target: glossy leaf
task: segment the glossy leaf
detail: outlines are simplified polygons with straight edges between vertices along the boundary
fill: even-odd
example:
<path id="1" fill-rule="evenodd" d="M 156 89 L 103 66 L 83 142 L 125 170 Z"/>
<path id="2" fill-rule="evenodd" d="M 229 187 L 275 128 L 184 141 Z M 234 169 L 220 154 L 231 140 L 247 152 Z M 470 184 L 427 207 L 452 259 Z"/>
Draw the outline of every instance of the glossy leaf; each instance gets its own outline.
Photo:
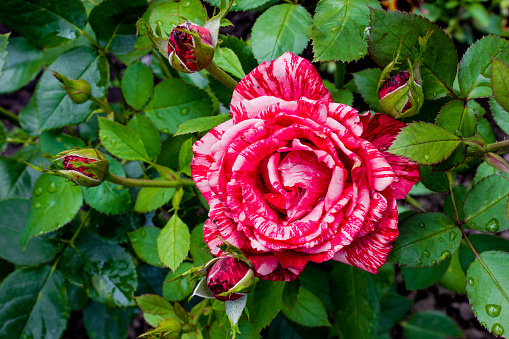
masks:
<path id="1" fill-rule="evenodd" d="M 423 289 L 428 287 L 432 285 L 438 281 L 446 272 L 450 262 L 450 258 L 448 258 L 439 264 L 431 267 L 417 268 L 401 267 L 401 273 L 405 282 L 406 289 L 409 290 Z"/>
<path id="2" fill-rule="evenodd" d="M 87 331 L 88 336 L 92 339 L 101 339 L 105 338 L 112 339 L 125 339 L 128 335 L 131 314 L 133 309 L 125 308 L 108 307 L 100 303 L 92 302 L 83 310 L 83 323 Z"/>
<path id="3" fill-rule="evenodd" d="M 368 68 L 353 74 L 355 84 L 359 92 L 364 100 L 370 107 L 372 109 L 378 112 L 382 111 L 379 104 L 377 89 L 378 83 L 381 76 L 382 71 L 377 68 Z"/>
<path id="4" fill-rule="evenodd" d="M 6 64 L 3 70 L 3 76 L 0 68 L 0 93 L 9 93 L 17 90 L 26 85 L 38 75 L 43 66 L 43 52 L 23 37 L 9 39 L 9 41 L 6 52 L 7 52 Z"/>
<path id="5" fill-rule="evenodd" d="M 24 252 L 20 244 L 20 239 L 22 232 L 27 220 L 30 208 L 30 200 L 11 199 L 10 200 L 0 201 L 0 214 L 2 217 L 0 220 L 0 234 L 3 234 L 0 238 L 0 257 L 5 259 L 17 265 L 32 265 L 42 263 L 47 261 L 54 257 L 56 253 L 60 251 L 62 247 L 60 243 L 39 237 L 30 242 L 26 250 Z"/>
<path id="6" fill-rule="evenodd" d="M 4 24 L 22 35 L 28 39 L 33 43 L 41 47 L 54 47 L 62 44 L 77 37 L 80 32 L 84 28 L 87 21 L 87 16 L 82 1 L 78 0 L 72 0 L 66 1 L 64 7 L 60 2 L 54 1 L 32 0 L 5 0 L 0 3 L 0 21 Z"/>
<path id="7" fill-rule="evenodd" d="M 406 338 L 411 339 L 444 339 L 452 337 L 463 337 L 463 334 L 453 320 L 443 313 L 436 311 L 423 311 L 425 312 L 414 313 L 407 322 L 403 324 L 403 332 Z"/>
<path id="8" fill-rule="evenodd" d="M 154 82 L 152 73 L 149 67 L 142 62 L 138 62 L 128 67 L 125 72 L 121 82 L 122 93 L 127 103 L 136 110 L 141 110 L 148 101 L 153 91 Z"/>
<path id="9" fill-rule="evenodd" d="M 173 272 L 169 272 L 167 276 L 163 285 L 163 296 L 168 300 L 173 301 L 182 300 L 191 295 L 196 285 L 196 281 L 191 282 L 190 279 L 190 275 L 189 275 L 182 279 L 169 282 L 175 275 L 181 274 L 192 268 L 194 266 L 190 263 L 186 262 L 179 266 L 180 267 Z"/>
<path id="10" fill-rule="evenodd" d="M 105 92 L 105 87 L 109 80 L 109 73 L 108 64 L 104 55 L 98 55 L 95 51 L 88 47 L 79 47 L 59 56 L 42 75 L 37 85 L 35 94 L 36 98 L 36 109 L 38 113 L 39 121 L 39 131 L 51 129 L 81 122 L 85 120 L 90 113 L 91 102 L 87 102 L 82 104 L 76 104 L 72 102 L 58 80 L 53 75 L 49 70 L 57 72 L 71 79 L 83 79 L 89 82 L 92 90 L 92 95 L 101 98 Z"/>
<path id="11" fill-rule="evenodd" d="M 20 239 L 21 244 L 25 249 L 30 239 L 35 236 L 53 231 L 63 226 L 74 218 L 76 214 L 80 209 L 83 203 L 83 195 L 79 186 L 72 185 L 63 178 L 49 175 L 41 175 L 37 181 L 34 188 L 34 194 L 27 222 Z"/>
<path id="12" fill-rule="evenodd" d="M 368 43 L 370 55 L 382 69 L 392 61 L 401 43 L 400 55 L 414 56 L 414 51 L 419 50 L 419 37 L 424 37 L 429 30 L 433 31 L 423 55 L 424 61 L 421 68 L 422 85 L 425 99 L 437 99 L 449 94 L 455 78 L 457 69 L 457 56 L 455 48 L 452 42 L 443 30 L 423 17 L 403 12 L 371 9 L 371 28 Z M 436 57 L 436 52 L 440 50 L 440 58 Z"/>
<path id="13" fill-rule="evenodd" d="M 479 254 L 484 266 L 477 258 L 470 266 L 467 273 L 467 293 L 469 298 L 469 302 L 478 319 L 486 329 L 496 335 L 500 335 L 507 333 L 509 321 L 509 278 L 507 274 L 509 267 L 509 253 L 494 251 L 489 251 Z M 488 268 L 490 272 L 488 273 L 484 265 Z"/>
<path id="14" fill-rule="evenodd" d="M 17 270 L 6 278 L 0 286 L 0 338 L 41 338 L 56 339 L 60 338 L 66 328 L 70 313 L 70 309 L 66 291 L 65 280 L 59 271 L 52 270 L 49 266 L 33 266 Z"/>
<path id="15" fill-rule="evenodd" d="M 509 43 L 505 39 L 494 36 L 486 36 L 470 46 L 463 56 L 459 66 L 458 78 L 462 96 L 465 97 L 471 97 L 476 87 L 487 87 L 491 94 L 489 79 L 491 71 L 490 69 L 492 58 L 496 58 L 506 62 L 509 62 Z"/>
<path id="16" fill-rule="evenodd" d="M 374 281 L 370 274 L 355 267 L 342 264 L 336 264 L 331 274 L 332 295 L 333 303 L 336 309 L 336 320 L 335 327 L 341 337 L 362 339 L 375 337 L 378 325 L 380 308 L 379 302 Z"/>
<path id="17" fill-rule="evenodd" d="M 452 219 L 441 213 L 421 213 L 403 220 L 398 227 L 400 232 L 399 236 L 394 243 L 392 250 L 389 256 L 389 261 L 397 263 L 401 265 L 416 268 L 428 267 L 436 265 L 456 251 L 460 244 L 461 238 L 461 232 Z"/>
<path id="18" fill-rule="evenodd" d="M 449 189 L 449 183 L 445 172 L 435 171 L 434 172 L 433 167 L 429 166 L 419 166 L 419 172 L 421 180 L 425 187 L 433 191 L 438 192 L 447 192 Z"/>
<path id="19" fill-rule="evenodd" d="M 194 23 L 202 27 L 205 22 L 205 17 L 206 13 L 199 0 L 180 0 L 182 1 L 168 2 L 162 2 L 158 4 L 153 8 L 150 16 L 149 23 L 153 31 L 157 32 L 158 23 L 163 38 L 167 39 L 172 30 L 181 22 L 185 19 Z"/>
<path id="20" fill-rule="evenodd" d="M 221 123 L 222 123 L 232 118 L 227 114 L 219 114 L 214 116 L 198 118 L 187 121 L 181 124 L 175 134 L 176 136 L 190 133 L 201 132 L 206 132 L 210 130 Z"/>
<path id="21" fill-rule="evenodd" d="M 509 112 L 502 107 L 497 101 L 495 98 L 489 98 L 489 103 L 490 109 L 493 119 L 500 128 L 507 134 L 509 134 Z"/>
<path id="22" fill-rule="evenodd" d="M 145 116 L 140 114 L 136 114 L 129 122 L 127 126 L 133 129 L 140 138 L 148 154 L 150 159 L 155 159 L 159 156 L 161 149 L 161 141 L 159 133 L 154 125 L 150 119 Z"/>
<path id="23" fill-rule="evenodd" d="M 271 7 L 258 18 L 252 28 L 252 42 L 253 54 L 260 63 L 264 61 L 273 60 L 277 58 L 287 51 L 291 52 L 296 55 L 300 54 L 308 44 L 309 38 L 306 34 L 307 29 L 312 25 L 312 18 L 308 11 L 302 6 L 297 4 L 282 4 Z"/>
<path id="24" fill-rule="evenodd" d="M 327 318 L 327 313 L 324 306 L 317 297 L 305 288 L 300 288 L 297 297 L 297 302 L 294 309 L 292 310 L 286 307 L 282 307 L 282 313 L 290 320 L 301 325 L 310 327 L 323 326 L 331 326 Z"/>
<path id="25" fill-rule="evenodd" d="M 343 0 L 339 1 L 335 0 L 321 0 L 317 6 L 313 21 L 313 26 L 312 33 L 313 41 L 314 61 L 334 61 L 339 60 L 344 62 L 348 62 L 361 59 L 367 54 L 367 39 L 369 23 L 369 16 L 370 8 L 381 9 L 380 3 L 375 0 Z"/>
<path id="26" fill-rule="evenodd" d="M 187 226 L 175 213 L 162 230 L 157 240 L 157 249 L 162 262 L 172 270 L 175 271 L 187 256 L 190 244 L 190 234 Z"/>
<path id="27" fill-rule="evenodd" d="M 454 100 L 447 103 L 440 111 L 436 119 L 436 125 L 441 127 L 450 132 L 456 135 L 464 137 L 469 137 L 475 134 L 477 122 L 476 120 L 474 111 L 469 107 L 464 105 L 464 102 L 459 100 Z"/>
<path id="28" fill-rule="evenodd" d="M 415 122 L 408 125 L 402 129 L 389 149 L 392 154 L 403 156 L 408 158 L 421 164 L 435 164 L 445 159 L 454 151 L 461 141 L 459 138 L 442 128 L 431 124 L 420 122 Z"/>
<path id="29" fill-rule="evenodd" d="M 138 257 L 149 264 L 162 267 L 164 266 L 159 257 L 157 250 L 157 239 L 159 235 L 161 230 L 155 227 L 143 227 L 128 233 L 129 238 L 132 246 L 134 250 Z"/>
<path id="30" fill-rule="evenodd" d="M 102 144 L 111 154 L 125 160 L 135 160 L 150 161 L 150 158 L 141 139 L 132 128 L 120 124 L 103 118 L 99 118 L 99 126 L 100 130 L 99 133 Z"/>
<path id="31" fill-rule="evenodd" d="M 175 78 L 165 80 L 157 85 L 154 90 L 154 94 L 144 110 L 146 114 L 154 123 L 159 130 L 165 133 L 175 133 L 181 123 L 193 119 L 210 115 L 212 107 L 212 102 L 208 94 L 203 90 L 187 84 Z"/>
<path id="32" fill-rule="evenodd" d="M 506 213 L 506 205 L 508 200 L 509 190 L 509 182 L 504 176 L 496 174 L 485 178 L 475 184 L 465 198 L 464 206 L 465 220 L 468 226 L 482 232 L 497 232 L 509 229 L 509 222 Z"/>
<path id="33" fill-rule="evenodd" d="M 282 307 L 282 296 L 285 283 L 278 281 L 279 282 L 272 281 L 260 280 L 255 287 L 254 291 L 250 292 L 250 297 L 248 298 L 247 305 L 249 311 L 250 321 L 253 325 L 256 332 L 260 331 L 264 328 L 269 325 L 279 312 Z"/>
<path id="34" fill-rule="evenodd" d="M 243 69 L 239 59 L 235 53 L 231 49 L 223 47 L 224 48 L 218 48 L 214 54 L 214 58 L 213 61 L 221 68 L 236 77 L 240 79 L 244 78 L 246 75 Z"/>

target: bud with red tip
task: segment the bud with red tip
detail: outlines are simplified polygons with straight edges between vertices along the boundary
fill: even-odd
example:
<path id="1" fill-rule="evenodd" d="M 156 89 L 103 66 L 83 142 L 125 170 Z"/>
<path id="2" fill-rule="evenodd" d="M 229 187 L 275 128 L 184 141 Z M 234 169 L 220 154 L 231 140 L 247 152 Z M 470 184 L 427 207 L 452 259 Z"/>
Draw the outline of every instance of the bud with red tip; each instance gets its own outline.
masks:
<path id="1" fill-rule="evenodd" d="M 168 58 L 171 65 L 176 69 L 185 73 L 191 73 L 202 70 L 209 65 L 213 58 L 215 48 L 211 34 L 208 29 L 201 27 L 187 21 L 178 25 L 171 33 L 169 37 L 168 50 Z"/>
<path id="2" fill-rule="evenodd" d="M 102 153 L 94 149 L 80 149 L 76 150 L 66 151 L 61 153 L 56 156 L 56 160 L 61 160 L 64 167 L 64 170 L 55 171 L 58 175 L 66 178 L 84 187 L 94 187 L 100 185 L 106 178 L 109 172 L 109 162 Z"/>
<path id="3" fill-rule="evenodd" d="M 212 265 L 208 271 L 207 276 L 207 286 L 213 293 L 216 299 L 222 301 L 239 299 L 244 294 L 233 293 L 231 292 L 237 284 L 242 284 L 250 282 L 254 276 L 252 269 L 247 264 L 240 260 L 227 255 L 226 257 L 221 258 Z"/>

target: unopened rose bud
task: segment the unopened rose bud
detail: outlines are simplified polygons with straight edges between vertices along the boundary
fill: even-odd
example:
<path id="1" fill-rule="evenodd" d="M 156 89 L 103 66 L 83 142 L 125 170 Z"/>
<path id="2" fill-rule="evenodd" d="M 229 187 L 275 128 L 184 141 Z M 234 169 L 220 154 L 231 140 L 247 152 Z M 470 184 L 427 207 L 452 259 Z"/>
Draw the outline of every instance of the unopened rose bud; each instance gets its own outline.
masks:
<path id="1" fill-rule="evenodd" d="M 64 167 L 64 170 L 57 171 L 59 175 L 65 177 L 82 186 L 87 187 L 94 187 L 100 185 L 106 178 L 109 172 L 109 162 L 102 153 L 94 149 L 81 149 L 77 150 L 67 151 L 61 153 L 56 156 L 56 160 L 61 160 Z"/>
<path id="2" fill-rule="evenodd" d="M 418 113 L 423 103 L 424 97 L 421 85 L 416 80 L 409 71 L 401 71 L 383 83 L 378 92 L 379 102 L 383 111 L 394 118 L 399 118 L 412 116 Z"/>
<path id="3" fill-rule="evenodd" d="M 63 87 L 72 101 L 77 104 L 82 104 L 89 100 L 91 96 L 91 87 L 89 83 L 85 80 L 81 79 L 75 80 L 70 79 L 56 72 L 52 71 L 53 75 L 63 84 L 62 88 Z"/>
<path id="4" fill-rule="evenodd" d="M 251 268 L 245 263 L 242 260 L 236 259 L 230 256 L 226 256 L 219 259 L 209 268 L 206 279 L 208 289 L 213 293 L 215 298 L 221 301 L 231 301 L 239 299 L 244 294 L 249 292 L 254 286 L 254 274 Z M 235 293 L 236 292 L 244 293 L 243 294 Z"/>
<path id="5" fill-rule="evenodd" d="M 209 30 L 187 21 L 177 26 L 171 33 L 169 37 L 168 50 L 168 58 L 171 65 L 176 69 L 185 73 L 191 73 L 202 70 L 209 65 L 213 58 L 215 48 Z"/>

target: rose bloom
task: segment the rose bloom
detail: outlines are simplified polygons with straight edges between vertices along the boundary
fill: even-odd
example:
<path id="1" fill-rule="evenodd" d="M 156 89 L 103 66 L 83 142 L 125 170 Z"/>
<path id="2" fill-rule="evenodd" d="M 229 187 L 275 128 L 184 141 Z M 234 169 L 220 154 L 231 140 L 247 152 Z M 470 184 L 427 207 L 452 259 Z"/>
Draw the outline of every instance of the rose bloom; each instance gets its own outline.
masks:
<path id="1" fill-rule="evenodd" d="M 308 60 L 286 53 L 274 61 L 264 62 L 246 76 L 235 89 L 230 106 L 232 119 L 219 125 L 194 144 L 191 171 L 193 179 L 210 206 L 209 218 L 204 225 L 204 238 L 214 256 L 221 254 L 221 238 L 241 249 L 254 266 L 256 276 L 268 280 L 294 280 L 309 261 L 320 263 L 331 259 L 352 265 L 373 273 L 384 264 L 398 234 L 396 199 L 404 198 L 415 182 L 420 180 L 417 165 L 407 159 L 391 155 L 386 151 L 405 124 L 383 114 L 359 114 L 354 108 L 334 102 L 316 70 Z"/>

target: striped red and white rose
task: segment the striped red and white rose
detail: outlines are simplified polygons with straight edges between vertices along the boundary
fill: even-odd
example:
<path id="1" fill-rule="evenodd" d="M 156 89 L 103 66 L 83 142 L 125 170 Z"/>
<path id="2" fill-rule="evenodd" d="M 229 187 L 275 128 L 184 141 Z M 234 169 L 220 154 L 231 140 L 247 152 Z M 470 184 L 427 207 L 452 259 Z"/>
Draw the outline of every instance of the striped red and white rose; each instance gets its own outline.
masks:
<path id="1" fill-rule="evenodd" d="M 418 165 L 406 159 L 392 155 L 386 151 L 405 124 L 383 114 L 359 114 L 354 108 L 334 102 L 315 69 L 309 61 L 286 52 L 276 60 L 262 63 L 245 77 L 235 89 L 230 106 L 232 118 L 213 129 L 193 145 L 194 157 L 191 166 L 192 177 L 210 205 L 209 218 L 204 225 L 204 238 L 214 256 L 221 254 L 222 239 L 241 249 L 245 256 L 253 265 L 256 276 L 269 280 L 294 280 L 309 261 L 317 263 L 332 259 L 352 265 L 373 273 L 384 264 L 398 234 L 396 200 L 404 197 L 419 178 Z"/>

